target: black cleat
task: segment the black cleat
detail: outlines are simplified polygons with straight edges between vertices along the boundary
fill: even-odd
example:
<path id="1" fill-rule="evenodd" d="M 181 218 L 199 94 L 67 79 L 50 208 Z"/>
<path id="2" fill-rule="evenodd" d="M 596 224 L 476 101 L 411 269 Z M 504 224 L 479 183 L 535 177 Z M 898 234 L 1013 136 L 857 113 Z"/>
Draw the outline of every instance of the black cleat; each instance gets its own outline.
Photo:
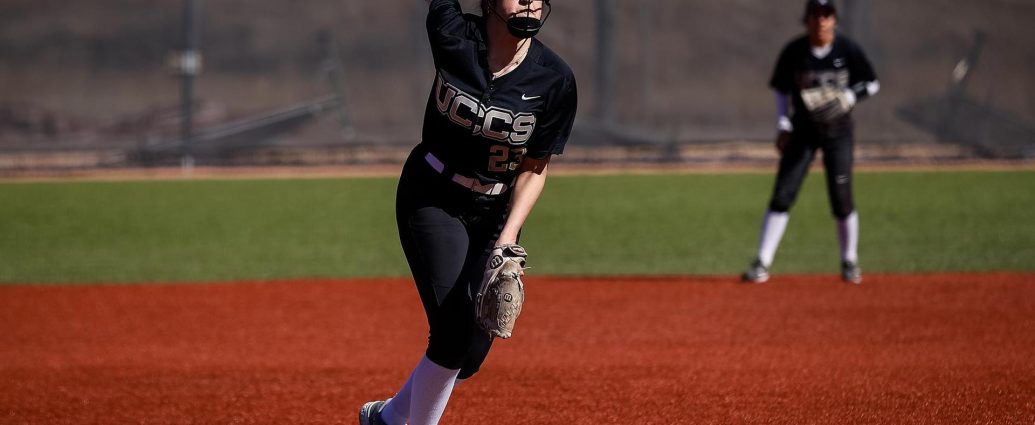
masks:
<path id="1" fill-rule="evenodd" d="M 359 425 L 387 425 L 385 421 L 381 418 L 381 412 L 386 404 L 392 399 L 390 398 L 386 400 L 367 402 L 362 407 L 359 413 Z"/>
<path id="2" fill-rule="evenodd" d="M 747 271 L 742 274 L 741 278 L 744 283 L 763 283 L 769 280 L 769 268 L 763 265 L 760 260 L 756 259 L 749 267 Z"/>
<path id="3" fill-rule="evenodd" d="M 861 270 L 857 264 L 853 262 L 846 261 L 842 263 L 842 271 L 841 275 L 844 282 L 852 284 L 862 284 L 862 277 Z"/>

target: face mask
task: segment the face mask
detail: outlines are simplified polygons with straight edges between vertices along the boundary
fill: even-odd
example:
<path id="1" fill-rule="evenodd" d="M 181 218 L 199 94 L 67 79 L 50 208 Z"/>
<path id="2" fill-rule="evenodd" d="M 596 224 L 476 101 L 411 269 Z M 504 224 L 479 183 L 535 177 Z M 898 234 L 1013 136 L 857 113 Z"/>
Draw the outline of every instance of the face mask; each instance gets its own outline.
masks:
<path id="1" fill-rule="evenodd" d="M 525 39 L 535 37 L 544 24 L 542 20 L 532 17 L 517 16 L 507 19 L 506 24 L 510 34 L 519 39 Z"/>
<path id="2" fill-rule="evenodd" d="M 509 33 L 513 36 L 520 39 L 526 39 L 534 37 L 542 28 L 552 9 L 549 0 L 543 0 L 544 7 L 543 20 L 529 16 L 517 16 L 506 19 L 496 13 L 496 16 L 505 21 Z M 495 2 L 490 2 L 490 6 L 495 14 Z"/>

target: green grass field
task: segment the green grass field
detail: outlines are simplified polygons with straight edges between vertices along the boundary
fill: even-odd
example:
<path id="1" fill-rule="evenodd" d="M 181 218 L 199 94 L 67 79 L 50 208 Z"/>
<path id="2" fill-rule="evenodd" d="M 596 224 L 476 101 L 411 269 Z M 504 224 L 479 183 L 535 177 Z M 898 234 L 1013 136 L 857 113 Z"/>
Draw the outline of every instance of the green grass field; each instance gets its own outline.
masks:
<path id="1" fill-rule="evenodd" d="M 394 178 L 338 179 L 19 183 L 0 183 L 0 282 L 33 283 L 182 281 L 311 277 L 408 276 L 394 225 Z M 553 176 L 523 235 L 523 244 L 530 250 L 533 273 L 566 275 L 737 274 L 753 256 L 759 224 L 772 183 L 769 174 Z M 864 270 L 889 272 L 1035 270 L 1035 172 L 858 172 L 855 193 L 861 221 L 860 257 Z M 820 172 L 814 172 L 806 182 L 776 260 L 774 272 L 835 272 L 838 268 L 837 240 Z"/>

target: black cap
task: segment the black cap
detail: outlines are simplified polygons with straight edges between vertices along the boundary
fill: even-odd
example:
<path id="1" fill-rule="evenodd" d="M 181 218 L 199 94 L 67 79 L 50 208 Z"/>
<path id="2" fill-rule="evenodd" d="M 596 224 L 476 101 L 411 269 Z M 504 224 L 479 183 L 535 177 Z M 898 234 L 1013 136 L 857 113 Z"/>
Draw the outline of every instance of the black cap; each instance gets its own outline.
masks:
<path id="1" fill-rule="evenodd" d="M 836 8 L 833 0 L 807 0 L 805 12 L 806 17 L 812 14 L 819 12 L 827 12 L 831 14 L 836 14 Z"/>

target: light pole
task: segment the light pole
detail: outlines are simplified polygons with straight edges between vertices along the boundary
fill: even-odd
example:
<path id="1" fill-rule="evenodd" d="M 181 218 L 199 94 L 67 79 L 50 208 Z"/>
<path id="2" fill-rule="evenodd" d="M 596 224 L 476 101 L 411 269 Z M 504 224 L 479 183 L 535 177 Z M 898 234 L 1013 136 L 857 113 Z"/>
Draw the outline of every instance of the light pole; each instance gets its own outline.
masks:
<path id="1" fill-rule="evenodd" d="M 596 0 L 596 83 L 594 112 L 597 120 L 609 123 L 612 115 L 611 102 L 614 73 L 614 42 L 615 0 Z"/>
<path id="2" fill-rule="evenodd" d="M 194 79 L 201 71 L 201 57 L 199 49 L 200 34 L 197 21 L 199 13 L 196 0 L 184 0 L 183 20 L 184 24 L 184 45 L 177 62 L 181 80 L 181 111 L 182 115 L 181 130 L 182 151 L 181 166 L 184 171 L 188 172 L 193 169 L 194 159 L 192 150 L 194 102 Z"/>

